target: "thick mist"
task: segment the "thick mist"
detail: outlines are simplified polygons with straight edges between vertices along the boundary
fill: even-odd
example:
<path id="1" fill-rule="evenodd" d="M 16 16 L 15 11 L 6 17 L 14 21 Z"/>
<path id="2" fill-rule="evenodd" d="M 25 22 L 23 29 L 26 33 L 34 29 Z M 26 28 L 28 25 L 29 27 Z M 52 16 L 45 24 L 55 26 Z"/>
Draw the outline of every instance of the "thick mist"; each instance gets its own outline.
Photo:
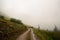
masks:
<path id="1" fill-rule="evenodd" d="M 29 25 L 31 25 L 35 27 L 39 27 L 37 26 L 40 25 L 41 29 L 46 29 L 53 30 L 55 25 L 56 25 L 59 30 L 60 28 L 60 0 L 0 0 L 1 1 L 1 5 L 0 9 L 2 9 L 0 11 L 7 15 L 7 16 L 11 17 L 22 20 L 23 23 Z"/>

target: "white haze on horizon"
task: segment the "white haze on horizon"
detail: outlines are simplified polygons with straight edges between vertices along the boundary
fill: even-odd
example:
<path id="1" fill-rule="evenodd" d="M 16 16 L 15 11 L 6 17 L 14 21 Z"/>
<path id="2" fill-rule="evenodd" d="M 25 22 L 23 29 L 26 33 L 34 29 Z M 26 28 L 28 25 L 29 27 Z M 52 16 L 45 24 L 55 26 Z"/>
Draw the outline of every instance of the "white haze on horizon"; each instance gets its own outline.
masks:
<path id="1" fill-rule="evenodd" d="M 42 30 L 43 29 L 47 29 L 52 30 L 54 27 L 54 25 L 58 25 L 56 26 L 60 29 L 59 25 L 60 27 L 60 0 L 0 0 L 1 2 L 1 11 L 5 13 L 7 15 L 11 17 L 16 18 L 22 20 L 23 23 L 29 25 L 33 25 L 31 26 L 37 27 L 38 25 L 39 24 Z"/>

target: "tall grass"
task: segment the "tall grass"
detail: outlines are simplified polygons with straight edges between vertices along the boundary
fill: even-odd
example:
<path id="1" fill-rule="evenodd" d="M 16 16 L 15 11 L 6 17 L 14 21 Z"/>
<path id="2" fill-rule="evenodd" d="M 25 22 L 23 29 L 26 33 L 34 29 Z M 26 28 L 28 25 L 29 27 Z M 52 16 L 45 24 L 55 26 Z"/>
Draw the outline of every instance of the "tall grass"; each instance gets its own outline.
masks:
<path id="1" fill-rule="evenodd" d="M 31 40 L 31 31 L 29 31 L 29 33 L 27 35 L 27 40 Z"/>
<path id="2" fill-rule="evenodd" d="M 42 40 L 60 40 L 60 32 L 53 32 L 55 31 L 51 32 L 51 31 L 39 30 L 35 28 L 34 27 L 34 32 L 39 39 Z"/>

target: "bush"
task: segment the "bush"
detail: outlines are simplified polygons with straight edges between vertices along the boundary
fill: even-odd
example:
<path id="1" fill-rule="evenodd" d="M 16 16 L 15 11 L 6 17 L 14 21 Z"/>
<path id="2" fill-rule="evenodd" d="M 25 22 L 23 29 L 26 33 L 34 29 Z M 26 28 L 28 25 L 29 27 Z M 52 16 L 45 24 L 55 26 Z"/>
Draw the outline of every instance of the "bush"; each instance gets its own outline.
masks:
<path id="1" fill-rule="evenodd" d="M 4 16 L 0 15 L 0 18 L 4 19 Z"/>
<path id="2" fill-rule="evenodd" d="M 22 24 L 24 24 L 20 21 L 22 20 L 16 20 L 18 19 L 11 18 L 10 21 L 15 23 Z"/>

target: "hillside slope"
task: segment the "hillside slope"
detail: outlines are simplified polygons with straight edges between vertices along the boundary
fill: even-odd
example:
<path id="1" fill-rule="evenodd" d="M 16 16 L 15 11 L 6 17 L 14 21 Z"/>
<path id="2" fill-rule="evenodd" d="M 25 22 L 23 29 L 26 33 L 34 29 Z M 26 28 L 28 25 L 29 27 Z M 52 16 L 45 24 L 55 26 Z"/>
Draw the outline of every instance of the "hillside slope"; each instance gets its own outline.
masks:
<path id="1" fill-rule="evenodd" d="M 15 40 L 16 37 L 21 34 L 27 30 L 27 27 L 22 23 L 23 24 L 19 24 L 16 22 L 11 21 L 11 19 L 7 20 L 4 16 L 0 16 L 0 40 Z M 18 20 L 17 19 L 17 21 L 18 21 Z"/>

